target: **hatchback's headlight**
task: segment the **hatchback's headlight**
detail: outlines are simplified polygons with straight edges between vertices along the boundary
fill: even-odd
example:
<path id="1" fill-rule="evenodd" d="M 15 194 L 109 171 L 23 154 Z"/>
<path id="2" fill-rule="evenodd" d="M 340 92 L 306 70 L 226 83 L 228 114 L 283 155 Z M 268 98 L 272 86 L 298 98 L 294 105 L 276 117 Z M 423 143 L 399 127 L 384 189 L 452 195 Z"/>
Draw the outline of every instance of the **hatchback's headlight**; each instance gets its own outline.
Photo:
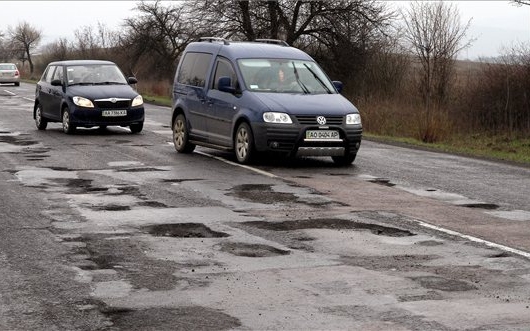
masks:
<path id="1" fill-rule="evenodd" d="M 265 112 L 263 115 L 263 120 L 268 123 L 277 123 L 290 124 L 293 122 L 292 121 L 289 115 L 285 113 L 273 112 Z"/>
<path id="2" fill-rule="evenodd" d="M 346 117 L 346 124 L 349 125 L 357 125 L 361 124 L 361 119 L 360 114 L 356 113 L 352 114 L 347 114 Z"/>
<path id="3" fill-rule="evenodd" d="M 135 106 L 139 106 L 143 104 L 143 99 L 141 95 L 139 95 L 133 99 L 132 104 L 133 108 Z"/>
<path id="4" fill-rule="evenodd" d="M 73 99 L 74 104 L 81 107 L 90 108 L 94 108 L 93 102 L 86 98 L 78 96 L 74 96 Z"/>

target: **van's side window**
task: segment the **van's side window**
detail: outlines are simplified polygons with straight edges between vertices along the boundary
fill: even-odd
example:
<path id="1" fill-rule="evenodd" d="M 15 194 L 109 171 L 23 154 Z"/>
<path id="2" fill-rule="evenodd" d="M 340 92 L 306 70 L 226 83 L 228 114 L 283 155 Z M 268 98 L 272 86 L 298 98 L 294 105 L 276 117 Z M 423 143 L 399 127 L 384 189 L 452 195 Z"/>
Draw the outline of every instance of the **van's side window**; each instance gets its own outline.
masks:
<path id="1" fill-rule="evenodd" d="M 234 70 L 232 66 L 228 60 L 222 58 L 218 58 L 216 65 L 216 68 L 212 83 L 212 88 L 217 90 L 218 88 L 218 81 L 220 77 L 227 77 L 231 78 L 231 87 L 236 87 L 237 85 L 237 77 Z"/>
<path id="2" fill-rule="evenodd" d="M 190 85 L 194 86 L 203 87 L 206 85 L 206 77 L 208 69 L 209 69 L 212 56 L 211 54 L 204 53 L 200 53 L 189 52 L 185 56 L 182 62 L 178 76 L 177 81 L 182 84 Z"/>

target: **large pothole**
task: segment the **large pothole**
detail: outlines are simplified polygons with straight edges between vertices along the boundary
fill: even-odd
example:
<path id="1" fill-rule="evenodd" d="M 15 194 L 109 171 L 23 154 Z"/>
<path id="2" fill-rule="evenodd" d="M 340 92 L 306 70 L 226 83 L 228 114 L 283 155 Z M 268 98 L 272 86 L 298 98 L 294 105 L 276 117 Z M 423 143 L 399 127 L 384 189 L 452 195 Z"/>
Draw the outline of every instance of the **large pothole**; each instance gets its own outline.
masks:
<path id="1" fill-rule="evenodd" d="M 221 249 L 220 250 L 237 256 L 250 257 L 269 257 L 283 255 L 287 255 L 291 253 L 289 251 L 283 250 L 267 245 L 259 244 L 255 244 L 232 242 L 228 242 L 220 244 Z"/>
<path id="2" fill-rule="evenodd" d="M 445 291 L 466 291 L 473 290 L 477 289 L 477 287 L 464 281 L 449 279 L 437 276 L 424 276 L 420 277 L 411 277 L 412 280 L 418 282 L 421 286 L 429 289 Z"/>
<path id="3" fill-rule="evenodd" d="M 229 235 L 225 233 L 211 230 L 211 229 L 203 224 L 199 223 L 177 223 L 175 224 L 163 224 L 151 225 L 143 227 L 142 226 L 142 230 L 147 232 L 152 235 L 156 236 L 165 237 L 195 238 L 213 238 L 228 237 Z"/>
<path id="4" fill-rule="evenodd" d="M 357 222 L 349 220 L 333 218 L 318 218 L 314 219 L 298 220 L 291 221 L 275 222 L 257 221 L 245 222 L 242 224 L 249 226 L 262 229 L 276 231 L 291 231 L 305 229 L 322 229 L 345 230 L 365 230 L 377 235 L 395 237 L 413 236 L 415 234 L 409 231 L 393 227 L 384 226 L 376 224 Z"/>
<path id="5" fill-rule="evenodd" d="M 241 199 L 254 202 L 266 204 L 280 203 L 293 202 L 298 200 L 298 197 L 291 193 L 280 192 L 276 192 L 272 189 L 272 185 L 268 184 L 246 184 L 233 187 L 231 195 L 235 196 Z"/>
<path id="6" fill-rule="evenodd" d="M 139 310 L 124 308 L 115 308 L 109 307 L 100 311 L 113 321 L 113 327 L 119 330 L 127 330 L 131 331 L 142 330 L 172 331 L 189 330 L 231 330 L 241 326 L 239 319 L 224 313 L 218 310 L 205 307 L 194 306 L 189 307 L 167 308 L 151 308 Z"/>

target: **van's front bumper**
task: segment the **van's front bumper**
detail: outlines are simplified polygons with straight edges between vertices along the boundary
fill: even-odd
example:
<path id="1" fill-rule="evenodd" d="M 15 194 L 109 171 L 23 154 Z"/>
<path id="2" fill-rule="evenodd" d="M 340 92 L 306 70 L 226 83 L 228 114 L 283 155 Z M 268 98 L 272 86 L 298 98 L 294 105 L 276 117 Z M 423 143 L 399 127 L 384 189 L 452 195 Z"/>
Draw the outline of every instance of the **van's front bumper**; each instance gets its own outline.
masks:
<path id="1" fill-rule="evenodd" d="M 252 128 L 256 150 L 262 152 L 278 152 L 301 156 L 342 156 L 347 153 L 352 154 L 356 154 L 360 146 L 362 137 L 362 125 L 340 126 L 328 126 L 324 127 L 312 126 L 305 126 L 294 124 L 253 123 Z M 306 130 L 330 130 L 339 132 L 339 138 L 335 139 L 330 139 L 314 140 L 306 139 Z"/>

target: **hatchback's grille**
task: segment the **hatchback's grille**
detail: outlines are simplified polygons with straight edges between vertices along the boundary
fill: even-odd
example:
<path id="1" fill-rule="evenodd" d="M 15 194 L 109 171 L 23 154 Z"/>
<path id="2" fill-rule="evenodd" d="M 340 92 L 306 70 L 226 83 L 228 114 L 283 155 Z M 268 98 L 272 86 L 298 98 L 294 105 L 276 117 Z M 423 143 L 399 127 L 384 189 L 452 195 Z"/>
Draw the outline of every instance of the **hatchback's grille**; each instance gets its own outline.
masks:
<path id="1" fill-rule="evenodd" d="M 303 125 L 320 125 L 317 121 L 317 117 L 321 116 L 311 115 L 297 115 L 296 118 L 299 123 Z M 324 116 L 326 120 L 326 124 L 324 125 L 335 125 L 339 126 L 342 125 L 343 120 L 343 116 Z"/>
<path id="2" fill-rule="evenodd" d="M 125 109 L 129 107 L 131 100 L 119 100 L 113 103 L 113 102 L 105 100 L 106 101 L 100 100 L 102 101 L 95 101 L 95 103 L 98 108 L 107 109 Z"/>

